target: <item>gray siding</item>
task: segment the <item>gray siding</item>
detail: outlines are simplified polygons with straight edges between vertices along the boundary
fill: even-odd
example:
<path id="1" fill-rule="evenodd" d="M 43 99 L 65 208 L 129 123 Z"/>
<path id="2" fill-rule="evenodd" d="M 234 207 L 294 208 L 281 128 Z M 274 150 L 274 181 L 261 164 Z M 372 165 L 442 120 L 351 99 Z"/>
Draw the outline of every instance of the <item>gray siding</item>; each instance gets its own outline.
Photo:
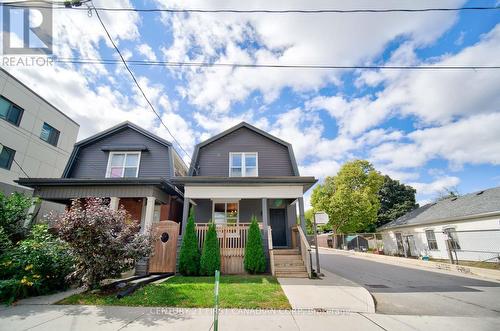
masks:
<path id="1" fill-rule="evenodd" d="M 138 177 L 172 177 L 172 172 L 170 158 L 169 147 L 165 146 L 134 130 L 125 127 L 125 129 L 88 145 L 81 147 L 69 173 L 69 178 L 105 178 L 109 152 L 100 149 L 105 146 L 126 146 L 143 145 L 147 146 L 148 150 L 141 153 L 140 167 Z"/>
<path id="2" fill-rule="evenodd" d="M 290 158 L 287 147 L 246 128 L 241 128 L 207 145 L 200 148 L 198 158 L 198 167 L 200 176 L 218 176 L 227 177 L 229 174 L 229 152 L 258 152 L 258 172 L 259 176 L 293 176 L 294 174 Z"/>

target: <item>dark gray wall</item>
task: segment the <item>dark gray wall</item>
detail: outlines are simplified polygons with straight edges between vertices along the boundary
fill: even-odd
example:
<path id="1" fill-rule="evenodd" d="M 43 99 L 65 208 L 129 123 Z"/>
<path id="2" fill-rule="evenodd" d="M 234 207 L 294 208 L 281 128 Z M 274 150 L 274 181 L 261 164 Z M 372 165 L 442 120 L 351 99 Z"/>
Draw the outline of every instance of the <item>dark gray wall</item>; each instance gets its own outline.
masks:
<path id="1" fill-rule="evenodd" d="M 153 140 L 132 129 L 126 128 L 125 129 L 81 148 L 69 173 L 69 178 L 104 178 L 106 174 L 106 169 L 108 160 L 109 152 L 100 150 L 102 147 L 108 145 L 121 145 L 125 146 L 130 145 L 144 145 L 148 147 L 148 151 L 142 151 L 138 177 L 172 177 L 172 172 L 170 158 L 168 147 Z"/>
<path id="2" fill-rule="evenodd" d="M 229 152 L 258 152 L 258 176 L 294 176 L 292 165 L 287 147 L 246 128 L 241 128 L 207 145 L 200 148 L 198 156 L 198 167 L 200 176 L 222 176 L 227 177 L 229 174 Z"/>

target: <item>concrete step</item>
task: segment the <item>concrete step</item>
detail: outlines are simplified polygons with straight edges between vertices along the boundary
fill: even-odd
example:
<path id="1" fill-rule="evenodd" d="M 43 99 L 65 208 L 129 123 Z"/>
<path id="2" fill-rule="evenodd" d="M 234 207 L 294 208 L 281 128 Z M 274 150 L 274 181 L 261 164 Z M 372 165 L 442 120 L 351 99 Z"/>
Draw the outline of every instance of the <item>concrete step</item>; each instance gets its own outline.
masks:
<path id="1" fill-rule="evenodd" d="M 288 266 L 284 267 L 280 266 L 275 266 L 275 272 L 278 273 L 290 273 L 305 272 L 307 271 L 304 265 L 300 266 Z"/>
<path id="2" fill-rule="evenodd" d="M 276 277 L 285 278 L 308 278 L 308 276 L 307 272 L 276 272 Z"/>
<path id="3" fill-rule="evenodd" d="M 276 262 L 274 263 L 275 267 L 291 267 L 304 266 L 304 263 L 300 260 L 301 261 L 281 262 Z"/>
<path id="4" fill-rule="evenodd" d="M 300 255 L 300 253 L 298 249 L 273 249 L 274 255 Z"/>

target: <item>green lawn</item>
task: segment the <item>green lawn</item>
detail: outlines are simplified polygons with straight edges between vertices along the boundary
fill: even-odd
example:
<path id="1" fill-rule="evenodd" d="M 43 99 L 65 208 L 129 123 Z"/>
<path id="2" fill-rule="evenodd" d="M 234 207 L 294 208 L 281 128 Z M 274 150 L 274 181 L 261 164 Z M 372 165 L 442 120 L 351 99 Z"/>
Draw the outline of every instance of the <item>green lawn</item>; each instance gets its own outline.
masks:
<path id="1" fill-rule="evenodd" d="M 176 276 L 160 284 L 150 284 L 121 299 L 116 299 L 116 293 L 110 294 L 98 294 L 84 293 L 71 296 L 59 302 L 59 304 L 119 305 L 128 306 L 153 306 L 176 307 L 205 308 L 213 307 L 214 299 L 214 277 L 190 277 Z M 290 305 L 276 278 L 269 276 L 221 276 L 219 292 L 219 302 L 221 308 L 252 308 L 275 309 L 290 309 Z"/>

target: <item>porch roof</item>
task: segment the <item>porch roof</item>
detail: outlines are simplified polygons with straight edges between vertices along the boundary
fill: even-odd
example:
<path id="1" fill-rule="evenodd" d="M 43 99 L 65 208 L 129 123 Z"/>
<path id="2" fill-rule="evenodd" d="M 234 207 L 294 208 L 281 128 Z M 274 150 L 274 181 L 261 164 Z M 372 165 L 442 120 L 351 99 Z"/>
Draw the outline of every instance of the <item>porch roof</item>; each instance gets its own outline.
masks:
<path id="1" fill-rule="evenodd" d="M 18 184 L 35 189 L 34 194 L 41 197 L 43 199 L 56 201 L 90 196 L 99 197 L 137 197 L 154 196 L 161 200 L 167 195 L 173 195 L 183 199 L 183 193 L 165 178 L 153 177 L 147 178 L 96 178 L 92 179 L 78 178 L 21 178 L 16 181 Z"/>
<path id="2" fill-rule="evenodd" d="M 172 179 L 173 183 L 180 186 L 259 186 L 302 186 L 304 193 L 318 181 L 314 177 L 306 176 L 285 176 L 263 177 L 226 177 L 204 176 L 186 176 L 184 177 L 177 177 Z"/>

